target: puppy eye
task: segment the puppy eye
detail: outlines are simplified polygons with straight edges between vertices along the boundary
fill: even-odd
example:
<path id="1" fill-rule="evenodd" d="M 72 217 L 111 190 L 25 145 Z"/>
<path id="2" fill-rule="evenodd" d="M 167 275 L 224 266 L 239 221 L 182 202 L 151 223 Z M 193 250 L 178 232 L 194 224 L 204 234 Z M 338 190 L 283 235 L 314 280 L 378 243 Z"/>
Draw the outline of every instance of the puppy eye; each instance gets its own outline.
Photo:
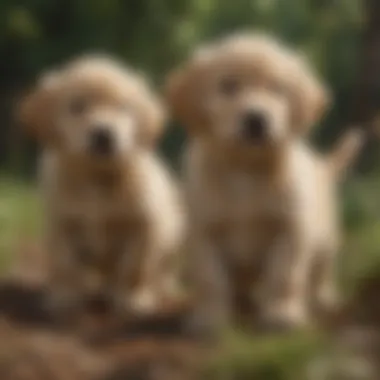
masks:
<path id="1" fill-rule="evenodd" d="M 236 94 L 239 90 L 239 83 L 236 78 L 230 78 L 232 77 L 228 78 L 224 78 L 220 81 L 219 85 L 219 89 L 221 93 L 228 96 L 232 96 Z"/>
<path id="2" fill-rule="evenodd" d="M 83 98 L 77 98 L 73 100 L 72 100 L 70 104 L 69 105 L 69 109 L 72 115 L 79 116 L 83 114 L 86 110 L 88 105 L 85 99 Z"/>

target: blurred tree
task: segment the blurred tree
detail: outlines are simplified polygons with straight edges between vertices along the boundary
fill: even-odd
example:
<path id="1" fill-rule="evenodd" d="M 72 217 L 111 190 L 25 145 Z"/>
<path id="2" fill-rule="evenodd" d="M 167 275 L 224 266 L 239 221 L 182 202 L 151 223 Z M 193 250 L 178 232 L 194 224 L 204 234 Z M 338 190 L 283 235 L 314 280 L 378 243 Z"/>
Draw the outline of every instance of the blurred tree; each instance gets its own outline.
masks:
<path id="1" fill-rule="evenodd" d="M 0 148 L 0 161 L 14 166 L 18 166 L 20 153 L 27 149 L 22 137 L 16 129 L 9 130 L 11 109 L 15 95 L 30 84 L 40 71 L 62 63 L 76 55 L 91 52 L 107 52 L 115 55 L 150 74 L 153 79 L 159 79 L 168 68 L 180 50 L 176 36 L 176 30 L 182 19 L 193 7 L 191 2 L 171 0 L 164 1 L 114 0 L 21 0 L 16 3 L 11 0 L 0 1 L 0 55 L 8 58 L 0 61 L 0 111 L 5 119 Z"/>
<path id="2" fill-rule="evenodd" d="M 352 107 L 350 107 L 349 119 L 352 124 L 359 125 L 371 131 L 372 132 L 375 122 L 379 123 L 380 95 L 380 73 L 379 69 L 380 65 L 380 2 L 375 0 L 366 0 L 362 3 L 364 8 L 365 25 L 360 39 L 361 43 L 358 53 L 359 62 L 356 75 L 355 83 L 353 87 L 352 102 Z M 363 170 L 373 169 L 375 163 L 379 161 L 379 157 L 377 142 L 373 139 L 369 139 L 360 168 Z"/>
<path id="3" fill-rule="evenodd" d="M 242 29 L 259 29 L 271 32 L 306 52 L 309 57 L 331 86 L 336 99 L 335 106 L 321 129 L 317 133 L 317 140 L 326 144 L 337 134 L 344 121 L 348 120 L 347 111 L 356 71 L 357 51 L 364 22 L 360 0 L 144 0 L 1 0 L 0 5 L 0 55 L 5 58 L 0 61 L 0 110 L 5 126 L 1 131 L 0 148 L 0 162 L 4 164 L 11 156 L 13 161 L 18 161 L 19 152 L 25 150 L 19 136 L 9 133 L 11 103 L 15 95 L 28 86 L 39 72 L 81 53 L 99 51 L 114 54 L 149 74 L 159 86 L 165 74 L 171 67 L 185 57 L 194 46 L 204 41 Z M 183 136 L 181 132 L 168 134 L 164 142 L 164 151 L 175 160 Z"/>
<path id="4" fill-rule="evenodd" d="M 352 119 L 356 122 L 363 122 L 368 123 L 375 117 L 378 112 L 379 107 L 380 73 L 379 69 L 380 65 L 380 2 L 373 0 L 366 0 L 364 2 L 365 8 L 366 26 L 361 39 L 361 46 L 359 51 L 360 61 L 358 68 L 358 73 L 356 81 L 354 101 L 355 106 L 352 110 Z"/>

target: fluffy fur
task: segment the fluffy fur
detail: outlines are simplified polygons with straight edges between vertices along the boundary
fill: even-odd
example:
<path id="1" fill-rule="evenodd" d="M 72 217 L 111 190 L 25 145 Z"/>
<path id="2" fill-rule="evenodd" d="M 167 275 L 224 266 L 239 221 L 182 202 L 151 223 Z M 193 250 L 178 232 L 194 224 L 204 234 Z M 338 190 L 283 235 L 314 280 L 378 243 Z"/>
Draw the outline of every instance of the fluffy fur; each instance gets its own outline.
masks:
<path id="1" fill-rule="evenodd" d="M 54 306 L 74 306 L 85 296 L 101 291 L 113 298 L 117 306 L 123 311 L 138 307 L 151 307 L 173 286 L 175 275 L 175 262 L 180 249 L 185 223 L 179 192 L 170 173 L 154 152 L 155 143 L 161 134 L 164 120 L 163 109 L 144 80 L 135 73 L 106 57 L 83 57 L 43 76 L 32 93 L 21 104 L 21 120 L 31 134 L 44 149 L 40 162 L 41 184 L 45 203 L 47 248 L 50 257 L 51 291 Z"/>
<path id="2" fill-rule="evenodd" d="M 250 302 L 253 290 L 261 318 L 265 321 L 288 326 L 301 325 L 309 321 L 310 305 L 320 306 L 333 303 L 336 297 L 334 275 L 335 258 L 340 242 L 340 231 L 336 195 L 337 178 L 353 159 L 360 145 L 360 138 L 352 132 L 329 157 L 322 157 L 308 146 L 304 138 L 321 118 L 330 101 L 329 93 L 303 58 L 268 36 L 249 34 L 236 35 L 199 49 L 190 60 L 172 74 L 168 82 L 168 98 L 174 115 L 187 129 L 190 141 L 185 156 L 185 168 L 191 217 L 193 272 L 199 292 L 200 305 L 195 322 L 225 322 L 234 299 L 240 306 Z"/>

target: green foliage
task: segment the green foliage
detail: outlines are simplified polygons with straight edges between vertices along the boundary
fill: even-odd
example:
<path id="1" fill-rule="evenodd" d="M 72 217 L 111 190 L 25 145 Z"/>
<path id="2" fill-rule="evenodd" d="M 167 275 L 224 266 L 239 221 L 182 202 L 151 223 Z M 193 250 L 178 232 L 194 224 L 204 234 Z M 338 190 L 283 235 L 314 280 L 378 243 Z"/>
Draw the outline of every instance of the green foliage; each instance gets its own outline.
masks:
<path id="1" fill-rule="evenodd" d="M 221 353 L 211 365 L 207 374 L 208 379 L 219 379 L 228 378 L 240 380 L 250 379 L 275 380 L 280 380 L 307 379 L 308 370 L 310 365 L 314 360 L 328 349 L 328 339 L 321 334 L 316 332 L 302 333 L 297 333 L 289 335 L 268 337 L 269 336 L 262 337 L 236 331 L 231 331 L 226 334 L 224 339 L 223 346 Z"/>
<path id="2" fill-rule="evenodd" d="M 6 177 L 2 177 L 0 183 L 0 266 L 3 267 L 8 263 L 11 258 L 12 252 L 20 248 L 22 244 L 27 243 L 31 240 L 35 240 L 41 225 L 41 207 L 33 187 L 23 182 Z"/>
<path id="3" fill-rule="evenodd" d="M 8 124 L 10 100 L 15 92 L 17 93 L 31 83 L 40 72 L 59 64 L 79 54 L 98 51 L 111 53 L 147 73 L 160 87 L 167 72 L 178 62 L 185 58 L 195 46 L 207 40 L 239 30 L 256 29 L 271 32 L 292 45 L 303 50 L 326 79 L 336 97 L 336 112 L 331 113 L 317 135 L 318 141 L 326 142 L 336 135 L 347 115 L 350 94 L 356 70 L 357 48 L 363 24 L 360 0 L 336 0 L 332 1 L 300 0 L 104 0 L 1 0 L 0 5 L 0 55 L 5 58 L 0 61 L 0 96 L 0 113 L 5 113 L 5 124 Z M 177 146 L 181 140 L 176 134 L 169 134 L 168 142 L 164 144 L 165 151 L 173 160 L 177 158 Z M 8 146 L 4 146 L 2 161 L 8 157 L 14 158 L 13 151 L 25 151 L 14 145 L 23 143 L 11 140 Z M 9 128 L 2 128 L 3 140 L 10 141 Z"/>

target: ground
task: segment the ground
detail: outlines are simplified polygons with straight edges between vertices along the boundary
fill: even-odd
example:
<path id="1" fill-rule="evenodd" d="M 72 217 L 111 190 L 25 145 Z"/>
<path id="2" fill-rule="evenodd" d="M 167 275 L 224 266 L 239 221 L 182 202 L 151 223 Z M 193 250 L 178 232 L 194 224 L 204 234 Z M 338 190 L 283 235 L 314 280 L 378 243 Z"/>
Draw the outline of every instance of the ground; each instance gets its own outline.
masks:
<path id="1" fill-rule="evenodd" d="M 236 379 L 270 379 L 279 380 L 310 379 L 306 374 L 313 370 L 313 366 L 320 357 L 325 357 L 332 349 L 330 334 L 313 331 L 279 337 L 262 338 L 250 336 L 242 331 L 226 332 L 224 342 L 216 359 L 211 362 L 207 378 L 219 378 L 219 374 L 233 373 Z M 380 189 L 380 177 L 372 176 L 371 178 L 350 180 L 344 187 L 341 198 L 344 211 L 345 227 L 345 244 L 341 252 L 339 277 L 343 294 L 349 297 L 354 293 L 358 283 L 369 271 L 373 272 L 380 264 L 379 248 L 380 244 L 380 199 L 377 195 Z M 2 270 L 6 271 L 13 259 L 16 252 L 31 248 L 38 240 L 43 222 L 40 204 L 35 184 L 13 179 L 4 175 L 0 181 L 0 262 Z"/>

